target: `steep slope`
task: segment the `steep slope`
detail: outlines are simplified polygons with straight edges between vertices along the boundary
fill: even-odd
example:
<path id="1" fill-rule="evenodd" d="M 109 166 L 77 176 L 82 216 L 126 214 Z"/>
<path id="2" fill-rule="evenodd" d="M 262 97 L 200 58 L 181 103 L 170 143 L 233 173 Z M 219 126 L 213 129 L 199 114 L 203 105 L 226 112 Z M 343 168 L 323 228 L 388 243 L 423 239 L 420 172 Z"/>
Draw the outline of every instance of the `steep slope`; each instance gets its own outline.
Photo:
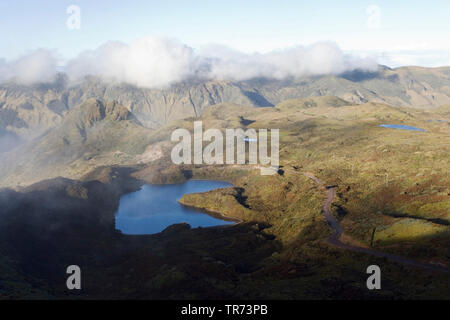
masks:
<path id="1" fill-rule="evenodd" d="M 195 81 L 175 85 L 169 88 L 159 89 L 151 89 L 139 88 L 125 84 L 103 83 L 98 78 L 89 77 L 83 82 L 74 86 L 66 86 L 63 80 L 59 80 L 52 85 L 27 87 L 10 84 L 0 86 L 0 118 L 4 120 L 0 121 L 0 128 L 25 137 L 35 137 L 48 129 L 60 124 L 69 110 L 91 98 L 107 101 L 115 100 L 132 112 L 142 125 L 149 128 L 155 128 L 174 120 L 200 115 L 207 106 L 229 101 L 245 105 L 256 106 L 266 106 L 271 104 L 250 89 L 244 90 L 236 83 L 217 81 Z"/>
<path id="2" fill-rule="evenodd" d="M 96 99 L 88 99 L 87 101 L 72 109 L 66 116 L 61 124 L 55 128 L 25 144 L 9 152 L 3 154 L 0 163 L 0 169 L 2 185 L 20 184 L 28 184 L 46 178 L 60 176 L 58 175 L 69 177 L 74 175 L 78 176 L 95 166 L 109 164 L 120 164 L 128 161 L 144 151 L 150 137 L 151 130 L 142 126 L 132 113 L 115 101 L 105 103 Z"/>

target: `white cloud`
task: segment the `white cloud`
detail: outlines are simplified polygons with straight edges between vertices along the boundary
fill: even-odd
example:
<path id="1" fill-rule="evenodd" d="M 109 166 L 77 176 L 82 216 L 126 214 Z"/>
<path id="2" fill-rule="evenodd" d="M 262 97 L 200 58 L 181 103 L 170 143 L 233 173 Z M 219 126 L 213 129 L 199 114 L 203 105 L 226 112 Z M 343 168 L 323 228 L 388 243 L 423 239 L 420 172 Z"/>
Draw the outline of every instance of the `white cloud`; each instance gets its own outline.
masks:
<path id="1" fill-rule="evenodd" d="M 92 51 L 83 52 L 76 58 L 68 62 L 66 67 L 66 71 L 71 80 L 79 80 L 88 75 L 94 75 L 102 77 L 105 80 L 114 80 L 144 87 L 157 87 L 162 86 L 183 80 L 192 75 L 195 67 L 195 58 L 193 49 L 175 40 L 155 38 L 145 38 L 136 41 L 129 45 L 118 42 L 109 42 Z"/>
<path id="2" fill-rule="evenodd" d="M 43 49 L 38 49 L 13 61 L 7 62 L 3 60 L 0 63 L 0 81 L 13 81 L 20 84 L 28 85 L 40 82 L 49 82 L 53 80 L 56 74 L 57 62 L 56 54 L 52 51 Z"/>
<path id="3" fill-rule="evenodd" d="M 344 54 L 336 44 L 326 42 L 322 42 L 307 46 L 298 46 L 282 50 L 278 50 L 263 54 L 246 54 L 226 48 L 217 46 L 209 48 L 201 52 L 201 56 L 206 62 L 209 68 L 208 77 L 222 79 L 244 80 L 256 77 L 263 77 L 279 79 L 283 79 L 289 77 L 299 77 L 307 75 L 314 75 L 337 74 L 356 69 L 375 70 L 377 66 L 376 62 L 368 58 L 361 58 L 351 55 Z"/>
<path id="4" fill-rule="evenodd" d="M 382 64 L 388 65 L 392 67 L 409 66 L 420 66 L 433 67 L 450 66 L 450 51 L 435 51 L 429 50 L 425 51 L 407 50 L 401 50 L 399 51 L 388 51 L 380 53 L 377 60 Z"/>
<path id="5" fill-rule="evenodd" d="M 114 81 L 123 82 L 143 87 L 162 87 L 194 77 L 228 80 L 243 80 L 259 77 L 282 79 L 289 77 L 298 77 L 306 75 L 314 75 L 337 74 L 355 69 L 376 70 L 377 64 L 373 59 L 359 57 L 344 53 L 335 43 L 323 42 L 307 46 L 298 46 L 262 54 L 258 53 L 249 54 L 240 52 L 223 46 L 211 46 L 198 51 L 176 40 L 152 37 L 147 37 L 128 44 L 117 42 L 109 42 L 95 49 L 83 52 L 73 59 L 67 62 L 63 69 L 72 81 L 78 81 L 89 75 L 95 75 L 101 77 L 106 81 Z M 0 70 L 3 76 L 0 80 L 7 80 L 11 79 L 26 84 L 37 82 L 47 82 L 52 80 L 57 70 L 57 60 L 52 52 L 44 50 L 39 50 L 12 62 L 0 64 Z"/>

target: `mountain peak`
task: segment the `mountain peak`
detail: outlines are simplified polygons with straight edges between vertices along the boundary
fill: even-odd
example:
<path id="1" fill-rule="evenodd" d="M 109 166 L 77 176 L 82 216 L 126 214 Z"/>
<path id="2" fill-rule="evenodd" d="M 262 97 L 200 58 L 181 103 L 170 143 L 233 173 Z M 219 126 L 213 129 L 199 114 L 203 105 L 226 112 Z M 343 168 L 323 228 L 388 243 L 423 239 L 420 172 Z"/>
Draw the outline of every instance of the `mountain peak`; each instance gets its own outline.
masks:
<path id="1" fill-rule="evenodd" d="M 99 99 L 93 98 L 89 98 L 83 103 L 77 107 L 76 107 L 70 112 L 74 115 L 78 115 L 78 119 L 80 120 L 82 125 L 89 127 L 93 125 L 97 122 L 104 120 L 108 118 L 112 121 L 133 120 L 134 118 L 127 108 L 124 107 L 115 100 L 105 102 Z"/>

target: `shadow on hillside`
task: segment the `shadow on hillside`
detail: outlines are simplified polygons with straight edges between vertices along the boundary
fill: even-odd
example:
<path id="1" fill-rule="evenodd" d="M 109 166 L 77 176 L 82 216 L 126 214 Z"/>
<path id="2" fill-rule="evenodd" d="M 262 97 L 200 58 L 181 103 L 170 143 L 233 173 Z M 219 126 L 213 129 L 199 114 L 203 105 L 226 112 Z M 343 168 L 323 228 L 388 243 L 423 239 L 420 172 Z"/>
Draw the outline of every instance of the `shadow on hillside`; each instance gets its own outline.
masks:
<path id="1" fill-rule="evenodd" d="M 346 72 L 340 75 L 340 77 L 353 82 L 361 82 L 371 80 L 380 77 L 380 73 L 378 72 L 372 72 L 360 70 L 355 70 L 347 72 Z"/>
<path id="2" fill-rule="evenodd" d="M 270 102 L 263 96 L 257 92 L 251 91 L 243 91 L 244 95 L 248 97 L 256 106 L 261 107 L 272 107 L 275 105 Z"/>
<path id="3" fill-rule="evenodd" d="M 107 298 L 228 298 L 237 297 L 240 293 L 233 291 L 234 283 L 241 276 L 259 269 L 262 261 L 280 248 L 280 244 L 263 231 L 268 226 L 246 223 L 225 227 L 191 229 L 188 225 L 173 226 L 158 234 L 143 236 L 128 236 L 116 231 L 114 216 L 121 194 L 116 185 L 92 181 L 82 182 L 59 178 L 39 183 L 22 192 L 7 190 L 0 191 L 0 205 L 5 209 L 0 212 L 0 248 L 3 255 L 14 261 L 18 272 L 24 276 L 24 282 L 38 288 L 46 290 L 56 297 Z M 66 268 L 70 265 L 78 265 L 82 270 L 83 291 L 78 293 L 66 290 Z"/>

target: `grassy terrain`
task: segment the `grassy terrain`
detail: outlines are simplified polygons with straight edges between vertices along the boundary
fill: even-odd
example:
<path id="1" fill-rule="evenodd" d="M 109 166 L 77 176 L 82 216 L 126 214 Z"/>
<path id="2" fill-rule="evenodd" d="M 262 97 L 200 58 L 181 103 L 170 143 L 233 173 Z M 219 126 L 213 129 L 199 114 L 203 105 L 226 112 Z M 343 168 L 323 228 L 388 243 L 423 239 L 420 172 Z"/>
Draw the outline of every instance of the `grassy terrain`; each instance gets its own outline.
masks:
<path id="1" fill-rule="evenodd" d="M 241 107 L 234 105 L 222 105 L 208 109 L 202 117 L 205 127 L 230 128 L 236 127 L 280 129 L 280 161 L 285 174 L 273 176 L 261 176 L 249 165 L 240 167 L 242 175 L 230 179 L 230 174 L 218 174 L 222 171 L 231 172 L 237 167 L 207 167 L 194 170 L 194 177 L 202 177 L 202 170 L 209 170 L 209 177 L 228 177 L 241 191 L 235 201 L 224 201 L 231 196 L 225 194 L 221 202 L 220 190 L 200 195 L 183 196 L 182 203 L 199 206 L 216 212 L 220 207 L 227 215 L 245 210 L 247 216 L 273 225 L 269 230 L 285 243 L 296 240 L 301 244 L 306 232 L 310 240 L 327 236 L 327 227 L 320 215 L 324 194 L 315 187 L 313 182 L 300 175 L 300 172 L 311 172 L 327 184 L 337 186 L 337 197 L 333 203 L 333 209 L 344 228 L 347 241 L 401 254 L 425 261 L 449 265 L 450 180 L 448 173 L 449 145 L 450 141 L 449 108 L 443 107 L 430 112 L 404 108 L 396 108 L 380 104 L 349 105 L 339 98 L 323 97 L 300 100 L 289 100 L 273 108 L 258 109 Z M 424 128 L 426 132 L 406 131 L 379 127 L 380 124 L 405 124 Z M 238 120 L 246 119 L 249 124 L 245 127 Z M 236 202 L 245 208 L 236 209 Z"/>

